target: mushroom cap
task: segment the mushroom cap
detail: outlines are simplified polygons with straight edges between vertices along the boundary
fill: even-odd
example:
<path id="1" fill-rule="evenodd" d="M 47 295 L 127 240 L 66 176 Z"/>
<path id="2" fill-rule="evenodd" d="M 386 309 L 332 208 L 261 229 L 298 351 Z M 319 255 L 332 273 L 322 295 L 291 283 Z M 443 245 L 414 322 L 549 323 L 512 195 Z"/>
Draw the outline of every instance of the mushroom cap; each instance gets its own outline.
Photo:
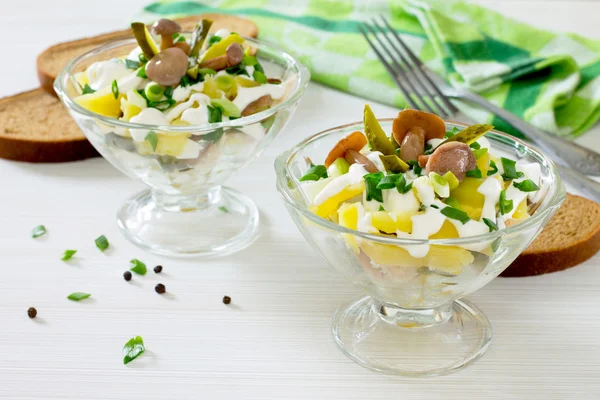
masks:
<path id="1" fill-rule="evenodd" d="M 455 141 L 444 143 L 437 147 L 427 160 L 426 165 L 426 173 L 435 172 L 442 175 L 449 171 L 453 173 L 459 181 L 464 180 L 467 171 L 473 170 L 477 166 L 475 156 L 470 148 L 467 144 Z"/>
<path id="2" fill-rule="evenodd" d="M 180 24 L 172 20 L 164 18 L 161 18 L 152 25 L 152 32 L 157 35 L 170 35 L 181 32 L 182 28 Z"/>
<path id="3" fill-rule="evenodd" d="M 243 59 L 244 55 L 244 51 L 242 47 L 239 43 L 232 43 L 227 47 L 226 52 L 228 66 L 232 67 L 240 64 Z"/>
<path id="4" fill-rule="evenodd" d="M 444 121 L 439 117 L 437 115 L 417 110 L 407 109 L 399 112 L 397 117 L 394 119 L 392 127 L 393 137 L 398 144 L 401 144 L 406 134 L 410 131 L 418 130 L 419 128 L 423 130 L 426 142 L 431 139 L 436 138 L 444 138 L 446 131 L 446 127 Z"/>
<path id="5" fill-rule="evenodd" d="M 149 79 L 163 86 L 171 86 L 179 83 L 182 77 L 186 74 L 188 66 L 188 56 L 180 49 L 176 47 L 171 47 L 162 51 L 151 59 L 146 66 L 146 73 Z"/>

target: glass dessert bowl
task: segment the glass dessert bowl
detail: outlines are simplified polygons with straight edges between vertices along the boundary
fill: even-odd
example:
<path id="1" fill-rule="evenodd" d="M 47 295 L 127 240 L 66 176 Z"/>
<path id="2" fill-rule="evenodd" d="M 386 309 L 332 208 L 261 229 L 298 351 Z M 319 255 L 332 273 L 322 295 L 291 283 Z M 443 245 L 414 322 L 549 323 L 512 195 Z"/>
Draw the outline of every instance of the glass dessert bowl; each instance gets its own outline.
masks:
<path id="1" fill-rule="evenodd" d="M 103 157 L 126 175 L 143 181 L 150 188 L 128 199 L 118 213 L 118 224 L 125 237 L 137 245 L 154 253 L 171 256 L 206 256 L 223 255 L 242 249 L 253 241 L 258 232 L 259 212 L 251 200 L 233 189 L 222 186 L 226 180 L 256 157 L 282 130 L 293 114 L 310 78 L 308 71 L 290 55 L 262 42 L 222 30 L 213 35 L 207 34 L 211 21 L 202 20 L 194 33 L 181 32 L 168 20 L 160 20 L 151 31 L 162 36 L 160 50 L 144 24 L 132 23 L 135 38 L 110 42 L 71 61 L 55 81 L 55 90 L 88 139 Z M 195 47 L 200 48 L 199 55 L 192 56 Z"/>
<path id="2" fill-rule="evenodd" d="M 554 164 L 544 156 L 517 139 L 488 128 L 471 148 L 480 156 L 488 151 L 477 151 L 481 147 L 494 149 L 494 157 L 505 157 L 496 170 L 483 171 L 483 176 L 461 176 L 461 185 L 445 193 L 433 181 L 429 166 L 416 173 L 414 168 L 395 174 L 386 169 L 380 177 L 379 203 L 376 199 L 373 168 L 384 166 L 372 156 L 378 148 L 368 133 L 369 145 L 362 148 L 363 157 L 348 154 L 353 137 L 364 130 L 361 122 L 330 129 L 310 137 L 277 157 L 275 164 L 278 190 L 293 220 L 303 235 L 327 263 L 368 295 L 339 308 L 334 317 L 332 328 L 335 341 L 346 355 L 365 367 L 385 373 L 409 376 L 429 376 L 445 374 L 463 367 L 483 354 L 491 341 L 492 329 L 487 317 L 464 297 L 479 289 L 499 275 L 539 233 L 564 200 L 565 192 Z M 496 193 L 497 200 L 503 200 L 503 211 L 493 207 L 486 223 L 484 206 L 470 202 L 477 194 L 477 188 L 487 179 L 496 179 L 500 185 L 511 173 L 516 176 L 504 183 L 504 194 Z M 423 181 L 430 179 L 436 195 L 425 202 Z M 467 127 L 459 123 L 444 122 L 447 133 L 465 131 Z M 383 132 L 392 132 L 393 119 L 375 120 Z M 405 218 L 407 200 L 405 196 L 417 199 L 409 218 Z M 347 179 L 344 190 L 332 190 L 336 180 Z M 367 169 L 357 174 L 364 182 L 350 177 L 361 163 Z M 443 139 L 432 139 L 430 151 L 435 153 Z M 526 165 L 538 172 L 530 175 L 518 171 Z M 331 189 L 327 201 L 319 200 L 319 192 L 323 198 L 327 185 Z M 530 193 L 518 198 L 513 186 Z M 346 156 L 339 152 L 331 157 L 343 142 Z M 515 204 L 512 211 L 512 200 L 523 202 L 528 208 Z M 532 180 L 537 181 L 533 188 L 522 182 Z M 324 159 L 326 167 L 311 165 Z M 368 142 L 362 139 L 355 149 L 359 149 Z M 392 210 L 399 206 L 404 210 L 395 214 Z M 424 228 L 426 238 L 417 238 Z M 331 198 L 338 204 L 331 208 Z M 493 164 L 491 155 L 486 164 Z M 446 186 L 450 179 L 441 179 Z M 464 235 L 467 226 L 472 230 Z"/>

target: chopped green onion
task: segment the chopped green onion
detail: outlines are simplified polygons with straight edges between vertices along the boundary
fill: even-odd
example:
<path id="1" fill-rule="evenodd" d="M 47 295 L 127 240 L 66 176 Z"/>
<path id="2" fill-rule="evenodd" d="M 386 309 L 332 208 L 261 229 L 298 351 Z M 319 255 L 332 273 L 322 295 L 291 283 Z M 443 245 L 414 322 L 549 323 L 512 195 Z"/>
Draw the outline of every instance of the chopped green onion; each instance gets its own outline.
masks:
<path id="1" fill-rule="evenodd" d="M 350 165 L 345 159 L 340 157 L 335 160 L 332 165 L 339 171 L 340 175 L 343 175 L 349 172 L 349 169 Z"/>
<path id="2" fill-rule="evenodd" d="M 262 84 L 266 84 L 267 83 L 267 79 L 264 73 L 260 71 L 256 70 L 253 73 L 253 77 L 255 81 Z"/>
<path id="3" fill-rule="evenodd" d="M 131 266 L 130 270 L 140 275 L 145 275 L 147 271 L 146 265 L 144 263 L 137 259 L 133 259 L 129 261 Z"/>
<path id="4" fill-rule="evenodd" d="M 524 192 L 531 192 L 536 191 L 540 189 L 539 186 L 534 183 L 531 179 L 528 179 L 521 182 L 513 182 L 513 186 L 518 189 Z"/>
<path id="5" fill-rule="evenodd" d="M 65 250 L 65 251 L 61 259 L 61 260 L 65 261 L 70 260 L 77 251 L 78 250 Z"/>
<path id="6" fill-rule="evenodd" d="M 89 298 L 91 295 L 91 294 L 80 292 L 75 292 L 68 295 L 67 299 L 74 301 L 78 301 Z"/>
<path id="7" fill-rule="evenodd" d="M 198 71 L 199 74 L 204 75 L 215 75 L 218 73 L 214 70 L 209 68 L 200 68 Z"/>
<path id="8" fill-rule="evenodd" d="M 366 201 L 375 200 L 379 202 L 383 202 L 382 192 L 381 189 L 378 189 L 377 186 L 384 177 L 384 175 L 381 171 L 376 173 L 372 173 L 364 175 L 364 178 L 366 186 Z"/>
<path id="9" fill-rule="evenodd" d="M 491 169 L 487 171 L 487 176 L 491 176 L 498 172 L 498 169 L 496 163 L 492 160 L 490 160 L 490 165 Z"/>
<path id="10" fill-rule="evenodd" d="M 228 116 L 239 117 L 241 116 L 241 112 L 237 106 L 236 107 L 234 103 L 227 99 L 223 98 L 224 99 L 212 99 L 210 104 L 214 107 L 219 107 L 222 111 L 222 115 Z"/>
<path id="11" fill-rule="evenodd" d="M 113 80 L 111 87 L 111 90 L 115 99 L 118 99 L 119 95 L 119 90 L 117 80 Z"/>
<path id="12" fill-rule="evenodd" d="M 458 187 L 459 183 L 460 183 L 456 177 L 451 171 L 447 171 L 443 176 L 443 177 L 448 183 L 450 190 L 452 190 Z"/>
<path id="13" fill-rule="evenodd" d="M 122 363 L 127 364 L 135 359 L 145 351 L 145 346 L 143 340 L 140 336 L 135 336 L 137 337 L 132 338 L 124 345 L 123 350 L 124 358 Z"/>
<path id="14" fill-rule="evenodd" d="M 167 86 L 169 87 L 166 87 L 163 94 L 168 99 L 172 99 L 173 91 L 174 93 L 174 88 L 171 86 Z"/>
<path id="15" fill-rule="evenodd" d="M 160 101 L 162 99 L 164 91 L 164 88 L 160 85 L 154 82 L 148 82 L 144 88 L 144 92 L 148 100 L 156 102 Z"/>
<path id="16" fill-rule="evenodd" d="M 449 218 L 454 219 L 459 221 L 463 224 L 467 223 L 470 219 L 470 218 L 467 213 L 459 209 L 448 206 L 440 210 L 441 214 L 442 214 Z"/>
<path id="17" fill-rule="evenodd" d="M 140 64 L 140 62 L 128 59 L 126 59 L 125 62 L 127 68 L 130 69 L 135 69 L 139 68 Z"/>
<path id="18" fill-rule="evenodd" d="M 212 45 L 221 41 L 223 39 L 219 36 L 214 35 L 209 39 L 208 43 L 208 47 L 212 46 Z"/>
<path id="19" fill-rule="evenodd" d="M 397 184 L 399 179 L 404 176 L 401 174 L 390 174 L 383 177 L 376 187 L 378 189 L 390 189 L 395 188 Z"/>
<path id="20" fill-rule="evenodd" d="M 381 205 L 380 204 L 378 211 L 385 211 L 385 208 Z"/>
<path id="21" fill-rule="evenodd" d="M 104 235 L 102 235 L 95 239 L 95 243 L 98 249 L 99 249 L 102 251 L 109 247 L 109 243 L 107 239 Z"/>
<path id="22" fill-rule="evenodd" d="M 136 75 L 138 77 L 140 77 L 144 79 L 148 79 L 147 78 L 146 72 L 144 67 L 143 67 L 139 69 Z"/>
<path id="23" fill-rule="evenodd" d="M 323 165 L 312 165 L 309 169 L 306 174 L 302 176 L 299 180 L 302 181 L 317 181 L 321 179 L 322 178 L 326 178 L 328 177 L 327 172 L 327 168 Z"/>
<path id="24" fill-rule="evenodd" d="M 207 105 L 208 111 L 208 122 L 211 123 L 217 123 L 222 122 L 222 112 L 221 108 L 217 107 L 213 107 L 209 105 Z"/>
<path id="25" fill-rule="evenodd" d="M 32 231 L 32 238 L 36 238 L 41 236 L 45 234 L 46 233 L 46 229 L 44 225 L 41 225 L 34 227 Z"/>
<path id="26" fill-rule="evenodd" d="M 242 62 L 247 66 L 253 66 L 257 64 L 258 62 L 256 58 L 256 57 L 249 55 L 244 55 Z"/>
<path id="27" fill-rule="evenodd" d="M 482 171 L 477 168 L 473 169 L 475 170 L 470 170 L 466 172 L 466 176 L 468 177 L 481 179 L 482 177 Z"/>
<path id="28" fill-rule="evenodd" d="M 506 181 L 520 178 L 524 176 L 523 172 L 518 172 L 516 169 L 516 161 L 512 160 L 502 157 L 501 160 L 503 166 L 504 172 L 502 175 L 503 179 Z"/>
<path id="29" fill-rule="evenodd" d="M 451 196 L 447 198 L 446 197 L 445 202 L 447 205 L 456 209 L 462 210 L 462 207 L 459 201 L 454 197 Z"/>
<path id="30" fill-rule="evenodd" d="M 459 129 L 456 127 L 455 127 L 451 130 L 453 131 L 447 131 L 445 135 L 445 138 L 449 138 L 459 133 Z"/>
<path id="31" fill-rule="evenodd" d="M 187 39 L 183 36 L 179 36 L 179 37 L 176 42 L 185 42 L 186 40 Z"/>
<path id="32" fill-rule="evenodd" d="M 227 207 L 223 206 L 220 206 L 219 209 L 221 212 L 228 213 L 230 212 Z"/>
<path id="33" fill-rule="evenodd" d="M 405 175 L 404 177 L 403 173 L 397 182 L 396 187 L 399 193 L 404 194 L 408 193 L 412 188 L 412 182 L 409 184 L 406 183 Z"/>
<path id="34" fill-rule="evenodd" d="M 421 175 L 422 169 L 419 164 L 418 161 L 414 160 L 409 160 L 407 163 L 411 166 L 412 166 L 414 173 L 418 175 Z"/>
<path id="35" fill-rule="evenodd" d="M 476 142 L 471 143 L 469 146 L 471 149 L 476 150 L 481 149 L 481 148 L 480 144 L 475 141 Z"/>
<path id="36" fill-rule="evenodd" d="M 487 218 L 483 218 L 483 222 L 488 226 L 490 232 L 499 230 L 497 224 L 493 221 Z"/>
<path id="37" fill-rule="evenodd" d="M 82 90 L 82 94 L 90 94 L 95 92 L 97 91 L 93 89 L 87 84 L 85 84 Z"/>
<path id="38" fill-rule="evenodd" d="M 138 56 L 138 58 L 141 64 L 142 63 L 147 63 L 148 61 L 144 54 L 142 53 L 141 52 Z"/>
<path id="39" fill-rule="evenodd" d="M 434 192 L 440 197 L 449 197 L 450 192 L 450 188 L 449 184 L 444 177 L 432 171 L 429 175 L 430 180 L 434 189 Z"/>
<path id="40" fill-rule="evenodd" d="M 473 153 L 476 159 L 479 159 L 488 153 L 488 149 L 486 148 L 480 148 L 482 149 L 478 149 L 474 151 L 473 152 Z"/>
<path id="41" fill-rule="evenodd" d="M 157 146 L 159 138 L 155 131 L 151 131 L 146 135 L 145 139 L 152 147 L 153 151 L 156 151 Z"/>
<path id="42" fill-rule="evenodd" d="M 237 65 L 226 69 L 225 71 L 229 74 L 232 75 L 244 75 L 249 76 L 249 75 L 242 63 L 241 63 Z"/>
<path id="43" fill-rule="evenodd" d="M 431 203 L 430 207 L 435 209 L 439 209 L 439 206 L 432 204 Z"/>
<path id="44" fill-rule="evenodd" d="M 502 190 L 500 194 L 499 204 L 499 208 L 502 215 L 504 215 L 510 212 L 513 208 L 513 200 L 507 200 L 506 197 L 506 191 Z"/>

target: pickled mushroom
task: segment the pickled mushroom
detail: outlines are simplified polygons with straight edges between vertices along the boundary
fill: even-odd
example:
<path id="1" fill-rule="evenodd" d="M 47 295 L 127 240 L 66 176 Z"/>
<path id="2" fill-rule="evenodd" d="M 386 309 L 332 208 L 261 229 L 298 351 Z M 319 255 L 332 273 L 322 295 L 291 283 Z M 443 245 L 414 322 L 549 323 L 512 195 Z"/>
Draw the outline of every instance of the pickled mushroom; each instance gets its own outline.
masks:
<path id="1" fill-rule="evenodd" d="M 448 142 L 440 145 L 429 157 L 426 164 L 427 173 L 435 172 L 440 175 L 443 175 L 449 171 L 452 172 L 459 181 L 463 181 L 466 176 L 466 172 L 472 170 L 476 167 L 476 158 L 471 149 L 467 144 L 459 142 Z"/>
<path id="2" fill-rule="evenodd" d="M 399 112 L 392 125 L 392 133 L 395 141 L 400 144 L 400 158 L 405 161 L 415 160 L 424 153 L 424 147 L 426 142 L 431 139 L 436 138 L 440 139 L 444 138 L 446 131 L 445 123 L 439 116 L 425 112 L 411 109 L 407 109 Z"/>
<path id="3" fill-rule="evenodd" d="M 172 47 L 162 51 L 151 59 L 146 66 L 146 73 L 149 79 L 163 86 L 169 86 L 178 84 L 183 76 L 186 74 L 188 66 L 188 56 L 179 48 Z"/>
<path id="4" fill-rule="evenodd" d="M 168 48 L 173 47 L 173 34 L 181 32 L 182 28 L 177 22 L 165 18 L 161 18 L 152 25 L 152 32 L 157 35 L 161 36 L 160 50 L 164 50 Z"/>
<path id="5" fill-rule="evenodd" d="M 359 131 L 355 131 L 340 140 L 332 149 L 329 153 L 325 161 L 324 165 L 328 167 L 338 158 L 345 158 L 346 152 L 351 149 L 358 152 L 367 144 L 367 140 L 363 134 Z M 347 162 L 351 163 L 350 161 Z"/>

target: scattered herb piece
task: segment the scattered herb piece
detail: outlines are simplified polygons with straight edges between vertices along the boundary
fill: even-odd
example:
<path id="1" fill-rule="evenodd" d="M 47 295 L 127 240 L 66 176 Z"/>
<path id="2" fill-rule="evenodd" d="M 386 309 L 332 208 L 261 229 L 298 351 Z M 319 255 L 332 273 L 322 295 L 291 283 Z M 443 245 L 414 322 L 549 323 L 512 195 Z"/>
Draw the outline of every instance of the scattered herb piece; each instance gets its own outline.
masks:
<path id="1" fill-rule="evenodd" d="M 101 236 L 96 239 L 95 238 L 95 243 L 98 249 L 99 249 L 102 251 L 106 250 L 109 246 L 109 243 L 107 239 L 104 235 L 101 235 Z"/>
<path id="2" fill-rule="evenodd" d="M 380 204 L 378 212 L 379 211 L 385 211 L 385 208 L 381 205 Z"/>
<path id="3" fill-rule="evenodd" d="M 503 167 L 504 172 L 502 176 L 505 182 L 506 181 L 520 178 L 524 176 L 523 172 L 518 172 L 516 169 L 516 161 L 512 160 L 502 157 L 501 160 Z"/>
<path id="4" fill-rule="evenodd" d="M 400 175 L 402 176 L 397 180 L 396 188 L 400 194 L 405 194 L 408 192 L 412 189 L 412 182 L 409 184 L 407 184 L 404 175 Z"/>
<path id="5" fill-rule="evenodd" d="M 186 41 L 186 38 L 183 36 L 179 36 L 179 38 L 175 41 L 178 42 L 182 42 Z"/>
<path id="6" fill-rule="evenodd" d="M 119 91 L 118 84 L 116 80 L 113 80 L 111 87 L 111 90 L 115 99 L 118 99 L 119 95 Z"/>
<path id="7" fill-rule="evenodd" d="M 227 296 L 224 296 L 222 300 L 225 305 L 227 305 L 231 303 L 231 297 Z"/>
<path id="8" fill-rule="evenodd" d="M 97 92 L 93 89 L 86 83 L 83 88 L 82 90 L 82 94 L 89 94 Z"/>
<path id="9" fill-rule="evenodd" d="M 264 73 L 258 70 L 255 70 L 253 73 L 253 77 L 256 82 L 263 84 L 267 83 L 267 79 Z"/>
<path id="10" fill-rule="evenodd" d="M 164 284 L 163 284 L 160 283 L 155 286 L 155 291 L 159 294 L 164 294 L 166 292 L 166 288 Z"/>
<path id="11" fill-rule="evenodd" d="M 477 160 L 479 159 L 488 153 L 488 149 L 486 148 L 483 148 L 473 151 L 473 153 L 475 157 Z"/>
<path id="12" fill-rule="evenodd" d="M 135 359 L 145 351 L 145 348 L 143 340 L 139 335 L 134 338 L 132 338 L 124 345 L 123 349 L 124 359 L 122 363 L 127 364 Z"/>
<path id="13" fill-rule="evenodd" d="M 145 275 L 147 271 L 147 267 L 144 263 L 137 259 L 133 259 L 129 261 L 131 266 L 130 270 L 140 275 Z"/>
<path id="14" fill-rule="evenodd" d="M 228 68 L 225 70 L 228 74 L 233 75 L 245 75 L 249 77 L 249 74 L 246 69 L 243 63 L 238 64 L 238 65 Z"/>
<path id="15" fill-rule="evenodd" d="M 467 223 L 470 219 L 470 218 L 467 213 L 459 209 L 448 206 L 441 210 L 441 213 L 449 218 L 454 219 L 459 221 L 463 224 Z"/>
<path id="16" fill-rule="evenodd" d="M 306 174 L 302 176 L 299 180 L 302 181 L 317 181 L 321 179 L 322 178 L 327 178 L 328 176 L 326 167 L 323 165 L 312 165 L 309 169 Z"/>
<path id="17" fill-rule="evenodd" d="M 158 142 L 158 136 L 154 131 L 150 131 L 146 136 L 145 139 L 151 146 L 154 152 L 156 150 Z"/>
<path id="18" fill-rule="evenodd" d="M 36 238 L 41 236 L 45 234 L 46 233 L 46 229 L 44 225 L 41 225 L 34 227 L 32 231 L 32 238 Z"/>
<path id="19" fill-rule="evenodd" d="M 481 147 L 480 144 L 475 141 L 476 142 L 471 143 L 469 146 L 470 148 L 474 150 L 478 150 L 482 148 Z"/>
<path id="20" fill-rule="evenodd" d="M 506 197 L 506 191 L 502 190 L 500 194 L 499 207 L 501 214 L 504 215 L 510 212 L 513 208 L 513 200 L 507 200 Z"/>
<path id="21" fill-rule="evenodd" d="M 229 213 L 229 212 L 228 208 L 224 206 L 220 206 L 219 209 L 220 211 L 225 213 Z"/>
<path id="22" fill-rule="evenodd" d="M 140 77 L 144 79 L 147 79 L 146 71 L 144 67 L 143 67 L 139 69 L 136 75 L 138 77 Z"/>
<path id="23" fill-rule="evenodd" d="M 447 205 L 456 209 L 462 210 L 462 208 L 460 202 L 454 197 L 451 196 L 447 198 L 446 197 L 445 202 Z"/>
<path id="24" fill-rule="evenodd" d="M 212 46 L 212 45 L 221 41 L 223 39 L 219 36 L 213 35 L 210 39 L 209 37 L 208 46 L 208 47 Z"/>
<path id="25" fill-rule="evenodd" d="M 123 275 L 123 276 L 126 281 L 130 281 L 132 279 L 132 275 L 130 271 L 125 271 Z"/>
<path id="26" fill-rule="evenodd" d="M 207 105 L 208 109 L 209 123 L 215 123 L 222 122 L 222 110 L 218 107 L 213 107 L 209 105 Z"/>
<path id="27" fill-rule="evenodd" d="M 30 307 L 27 311 L 28 317 L 32 319 L 36 317 L 37 315 L 37 311 L 34 307 Z"/>
<path id="28" fill-rule="evenodd" d="M 376 187 L 384 177 L 384 175 L 381 171 L 376 173 L 372 173 L 364 175 L 364 178 L 366 186 L 366 201 L 375 200 L 379 202 L 383 202 L 382 191 Z"/>
<path id="29" fill-rule="evenodd" d="M 398 182 L 403 176 L 402 174 L 391 174 L 384 176 L 381 180 L 377 185 L 377 189 L 390 189 L 395 188 Z"/>
<path id="30" fill-rule="evenodd" d="M 409 160 L 407 163 L 412 167 L 415 174 L 420 176 L 422 172 L 422 169 L 419 164 L 418 161 L 414 160 Z"/>
<path id="31" fill-rule="evenodd" d="M 483 218 L 483 222 L 489 227 L 489 230 L 490 232 L 499 230 L 497 224 L 493 221 L 487 218 Z"/>
<path id="32" fill-rule="evenodd" d="M 168 99 L 172 99 L 173 91 L 174 93 L 174 88 L 171 86 L 167 86 L 164 91 L 164 96 Z"/>
<path id="33" fill-rule="evenodd" d="M 430 206 L 430 207 L 435 209 L 439 209 L 439 206 L 433 204 L 431 205 Z"/>
<path id="34" fill-rule="evenodd" d="M 140 53 L 138 56 L 138 61 L 139 59 L 140 63 L 143 63 L 144 64 L 148 62 L 147 58 L 146 57 L 143 53 Z"/>
<path id="35" fill-rule="evenodd" d="M 128 59 L 126 59 L 125 62 L 127 68 L 136 70 L 135 69 L 139 68 L 140 64 L 140 62 Z"/>
<path id="36" fill-rule="evenodd" d="M 490 165 L 491 169 L 487 171 L 487 176 L 489 176 L 493 175 L 498 172 L 498 169 L 496 163 L 492 160 L 490 160 Z"/>
<path id="37" fill-rule="evenodd" d="M 427 143 L 424 149 L 424 155 L 429 155 L 433 153 L 433 146 Z"/>
<path id="38" fill-rule="evenodd" d="M 73 292 L 75 293 L 71 293 L 67 298 L 70 300 L 75 301 L 80 301 L 88 298 L 92 295 L 91 294 L 80 292 Z"/>
<path id="39" fill-rule="evenodd" d="M 156 274 L 161 273 L 163 269 L 162 265 L 158 265 L 153 268 L 155 269 L 153 269 Z"/>
<path id="40" fill-rule="evenodd" d="M 77 251 L 78 250 L 65 250 L 65 251 L 61 259 L 61 260 L 65 261 L 70 260 Z"/>
<path id="41" fill-rule="evenodd" d="M 476 178 L 482 179 L 482 171 L 477 168 L 475 168 L 475 169 L 467 171 L 466 174 L 467 177 Z"/>
<path id="42" fill-rule="evenodd" d="M 513 182 L 513 186 L 518 189 L 524 192 L 531 192 L 536 191 L 540 189 L 539 186 L 534 183 L 531 179 L 528 179 L 521 182 Z"/>
<path id="43" fill-rule="evenodd" d="M 455 127 L 451 130 L 453 131 L 447 131 L 445 135 L 445 138 L 449 138 L 459 133 L 459 129 L 456 127 Z"/>

